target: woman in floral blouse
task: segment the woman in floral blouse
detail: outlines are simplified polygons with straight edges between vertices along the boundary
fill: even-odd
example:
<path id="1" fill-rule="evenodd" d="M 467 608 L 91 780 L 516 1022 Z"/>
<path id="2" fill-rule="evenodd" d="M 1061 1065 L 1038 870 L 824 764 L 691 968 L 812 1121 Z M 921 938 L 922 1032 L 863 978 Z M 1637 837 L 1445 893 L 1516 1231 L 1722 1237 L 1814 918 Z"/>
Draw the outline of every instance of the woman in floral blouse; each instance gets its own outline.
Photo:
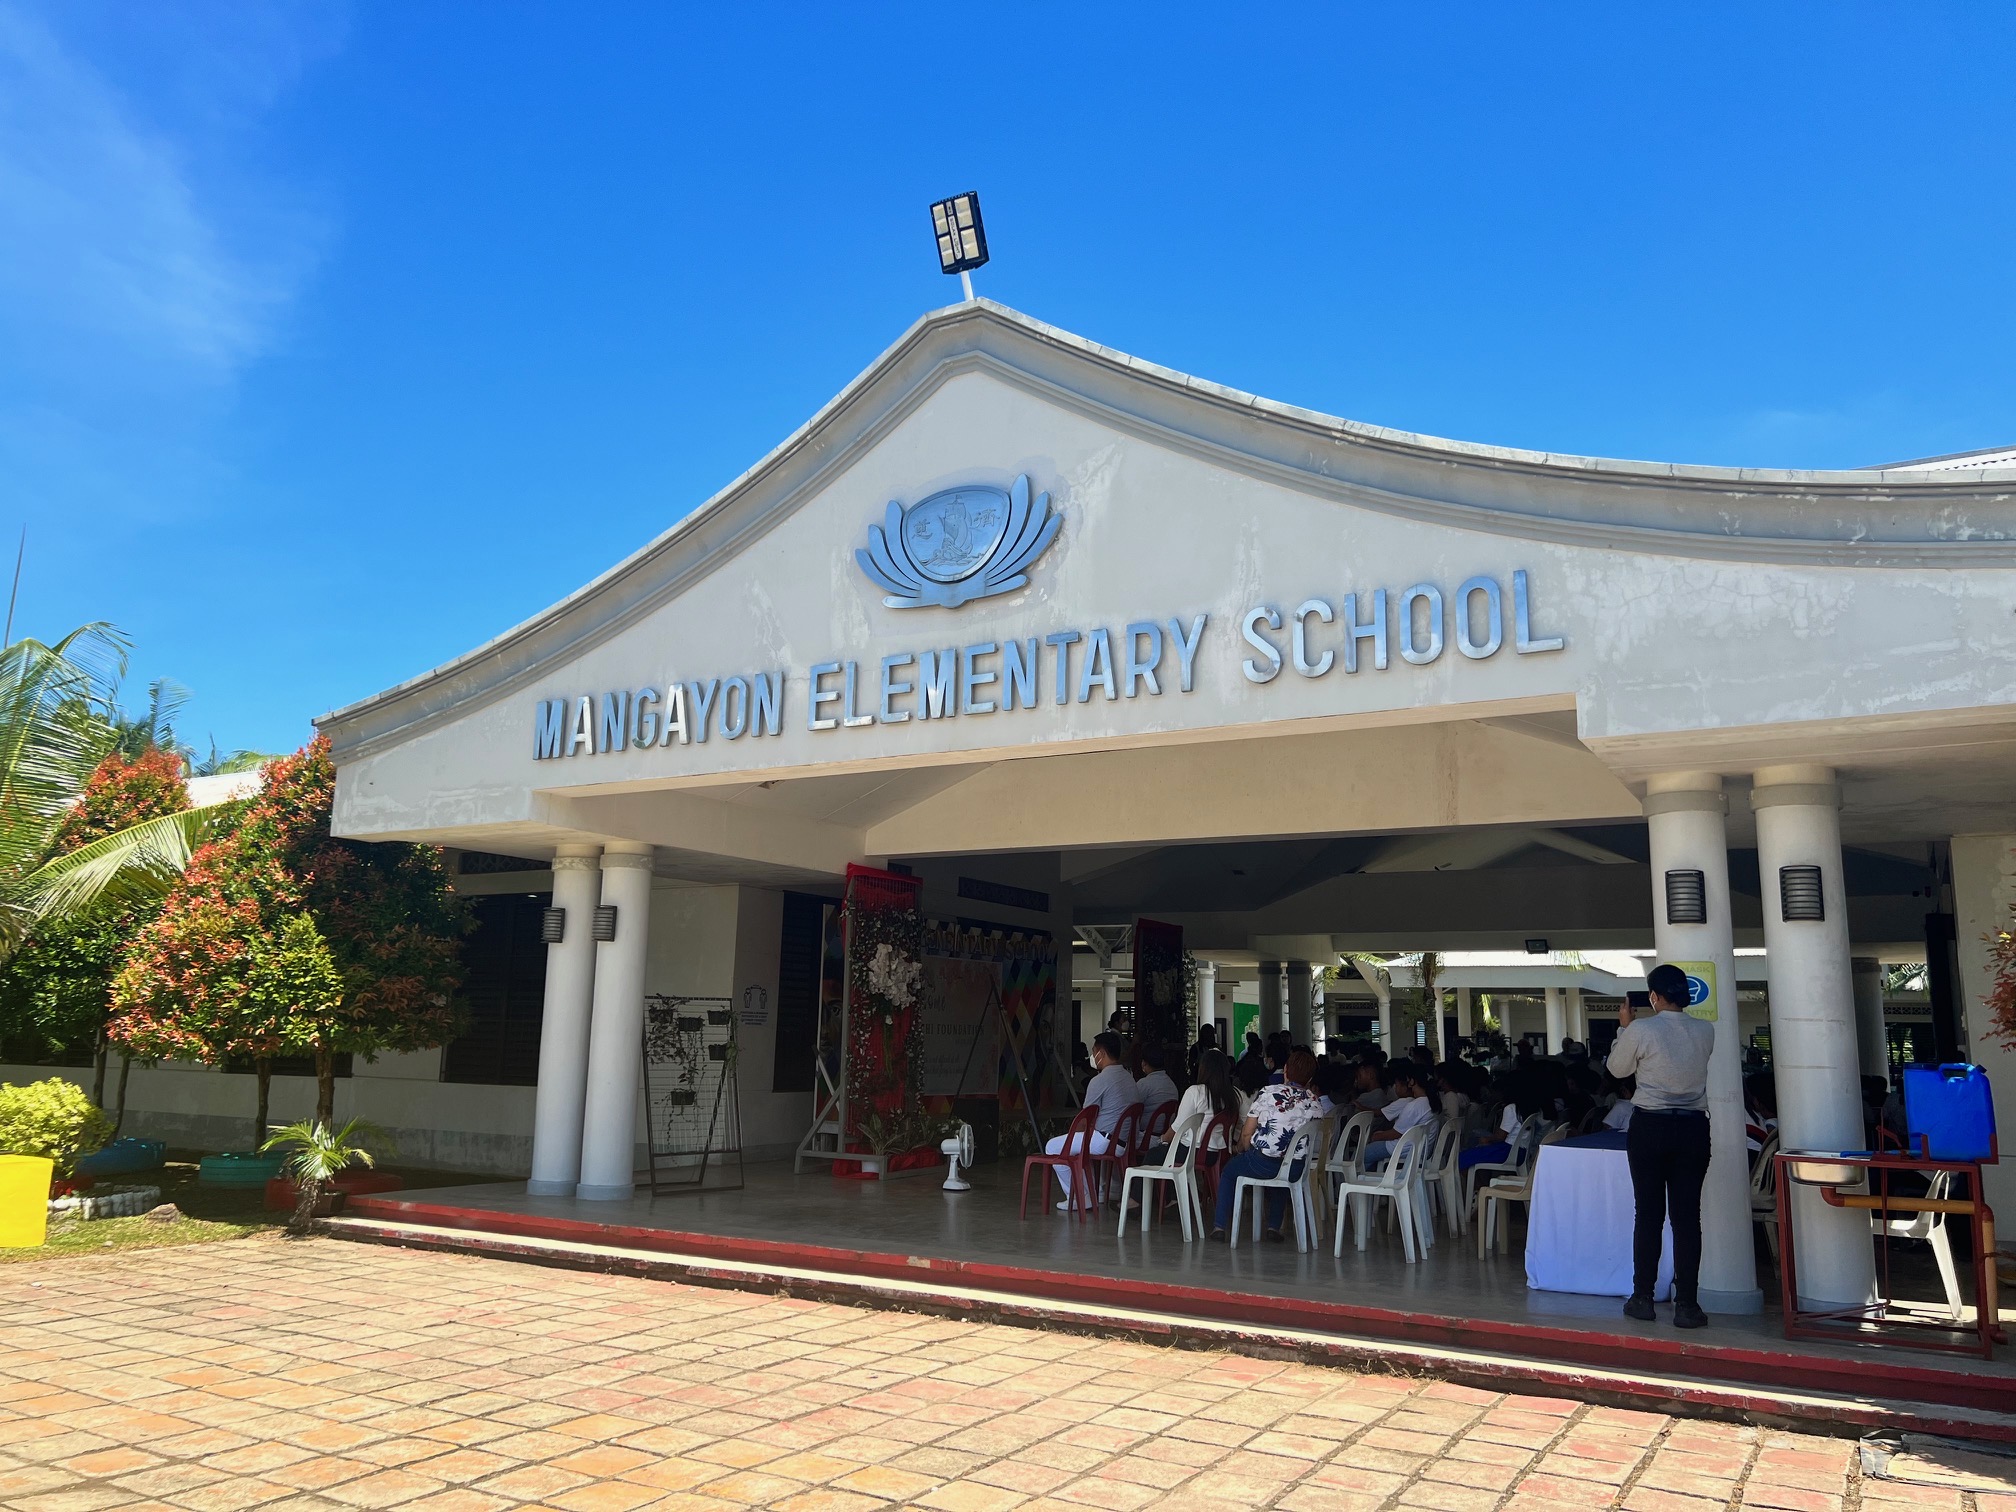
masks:
<path id="1" fill-rule="evenodd" d="M 1284 1082 L 1263 1088 L 1254 1095 L 1244 1124 L 1235 1142 L 1235 1154 L 1220 1174 L 1212 1239 L 1223 1238 L 1229 1225 L 1239 1176 L 1269 1178 L 1279 1174 L 1282 1157 L 1298 1131 L 1321 1115 L 1319 1099 L 1311 1088 L 1316 1066 L 1315 1057 L 1306 1048 L 1292 1051 L 1283 1069 Z M 1272 1237 L 1279 1238 L 1287 1201 L 1285 1190 L 1267 1191 L 1266 1223 Z"/>

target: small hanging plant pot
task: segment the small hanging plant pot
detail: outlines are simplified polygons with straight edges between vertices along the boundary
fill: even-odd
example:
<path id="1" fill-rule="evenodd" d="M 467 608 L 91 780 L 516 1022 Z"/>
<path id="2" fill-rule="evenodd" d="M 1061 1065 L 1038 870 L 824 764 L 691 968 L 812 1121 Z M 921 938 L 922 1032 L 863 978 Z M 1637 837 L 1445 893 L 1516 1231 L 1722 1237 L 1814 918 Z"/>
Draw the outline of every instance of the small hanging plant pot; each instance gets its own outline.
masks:
<path id="1" fill-rule="evenodd" d="M 667 1091 L 666 1098 L 669 1105 L 674 1106 L 693 1106 L 697 1100 L 697 1095 L 695 1090 L 691 1088 L 674 1088 Z"/>

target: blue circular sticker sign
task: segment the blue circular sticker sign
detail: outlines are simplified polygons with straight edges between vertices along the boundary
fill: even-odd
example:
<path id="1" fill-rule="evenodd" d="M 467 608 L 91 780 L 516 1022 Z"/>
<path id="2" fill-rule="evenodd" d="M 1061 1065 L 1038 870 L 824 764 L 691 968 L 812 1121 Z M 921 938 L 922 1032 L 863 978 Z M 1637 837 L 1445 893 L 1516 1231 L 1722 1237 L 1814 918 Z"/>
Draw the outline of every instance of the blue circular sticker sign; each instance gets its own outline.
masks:
<path id="1" fill-rule="evenodd" d="M 1686 977 L 1689 995 L 1688 1007 L 1698 1007 L 1707 1001 L 1712 993 L 1708 984 L 1702 977 L 1690 973 Z"/>

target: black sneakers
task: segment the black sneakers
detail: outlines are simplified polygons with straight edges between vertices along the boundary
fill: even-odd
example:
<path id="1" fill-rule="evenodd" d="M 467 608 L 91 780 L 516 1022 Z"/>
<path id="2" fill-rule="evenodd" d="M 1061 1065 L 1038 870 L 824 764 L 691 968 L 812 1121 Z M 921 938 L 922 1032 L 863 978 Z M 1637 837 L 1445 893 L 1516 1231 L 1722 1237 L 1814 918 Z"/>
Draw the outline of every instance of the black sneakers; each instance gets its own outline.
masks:
<path id="1" fill-rule="evenodd" d="M 1707 1316 L 1701 1307 L 1696 1303 L 1679 1302 L 1674 1306 L 1673 1321 L 1675 1328 L 1692 1329 L 1706 1327 L 1708 1323 Z"/>
<path id="2" fill-rule="evenodd" d="M 1625 1316 L 1641 1321 L 1655 1321 L 1656 1315 L 1653 1303 L 1650 1298 L 1634 1294 L 1625 1301 L 1623 1311 Z"/>

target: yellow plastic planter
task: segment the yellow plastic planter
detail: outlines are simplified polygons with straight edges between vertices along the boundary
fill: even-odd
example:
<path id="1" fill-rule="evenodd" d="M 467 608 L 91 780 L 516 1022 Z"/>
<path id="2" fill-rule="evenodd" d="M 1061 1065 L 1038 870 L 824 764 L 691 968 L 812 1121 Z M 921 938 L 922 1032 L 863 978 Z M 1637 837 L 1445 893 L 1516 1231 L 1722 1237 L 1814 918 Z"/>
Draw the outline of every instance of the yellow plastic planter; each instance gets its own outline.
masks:
<path id="1" fill-rule="evenodd" d="M 0 1155 L 0 1247 L 21 1248 L 38 1247 L 45 1243 L 49 1195 L 53 1174 L 53 1161 L 45 1157 Z"/>

